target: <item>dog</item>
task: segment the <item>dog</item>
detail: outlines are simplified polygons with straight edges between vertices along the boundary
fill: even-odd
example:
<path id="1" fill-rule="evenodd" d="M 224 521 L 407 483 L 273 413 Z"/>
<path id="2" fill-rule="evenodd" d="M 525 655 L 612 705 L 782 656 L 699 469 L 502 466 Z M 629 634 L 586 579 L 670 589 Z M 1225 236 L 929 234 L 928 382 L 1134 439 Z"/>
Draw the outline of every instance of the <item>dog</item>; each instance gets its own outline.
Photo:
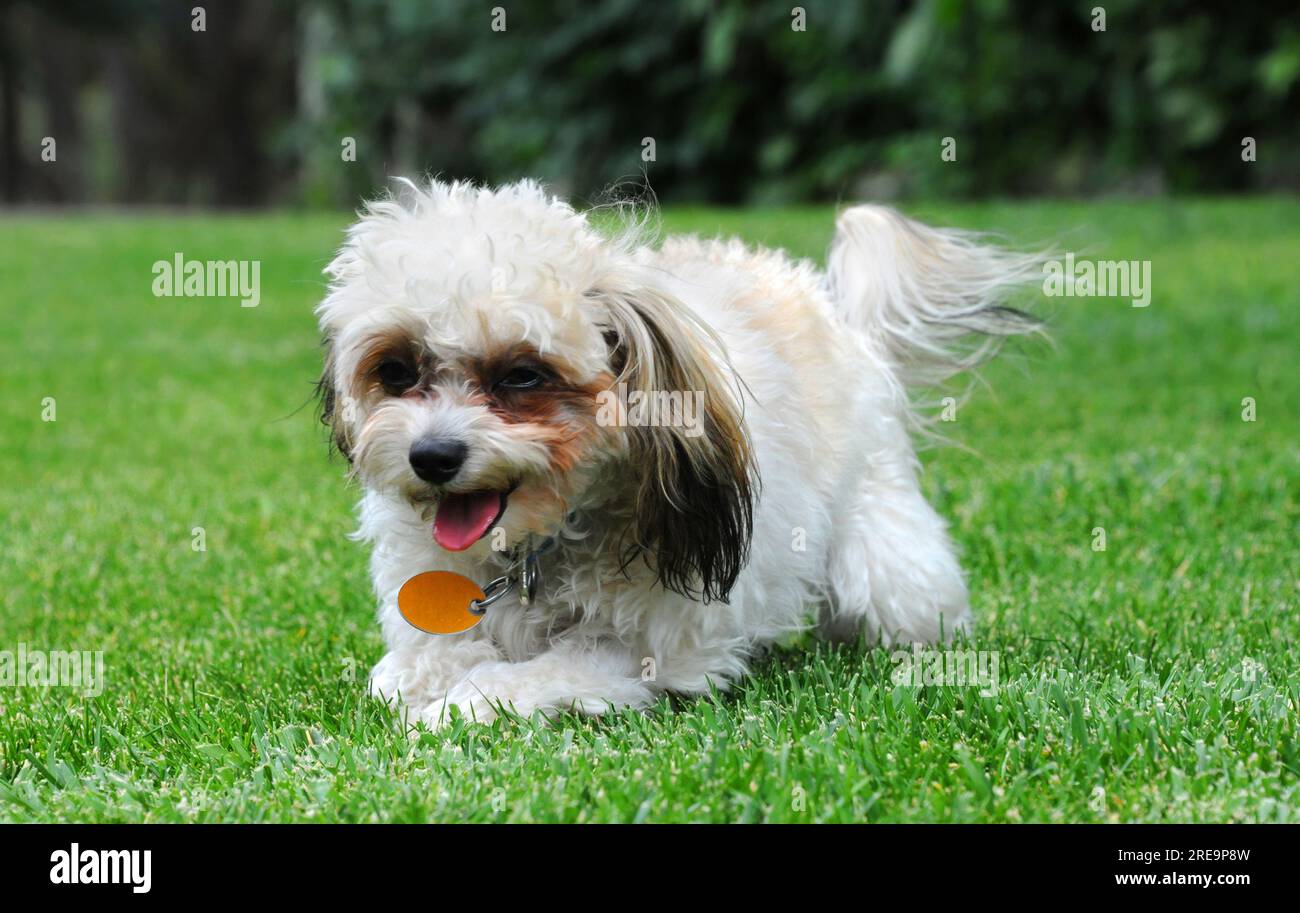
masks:
<path id="1" fill-rule="evenodd" d="M 765 646 L 812 627 L 829 639 L 891 644 L 940 642 L 970 628 L 968 589 L 945 523 L 921 494 L 914 438 L 925 431 L 912 395 L 980 362 L 1003 336 L 1033 331 L 1037 320 L 1004 304 L 1012 290 L 1038 275 L 1035 257 L 995 247 L 966 232 L 928 228 L 880 205 L 856 205 L 839 214 L 826 268 L 740 242 L 675 236 L 649 245 L 643 222 L 616 223 L 577 210 L 532 180 L 493 187 L 435 180 L 366 205 L 328 268 L 329 290 L 317 310 L 325 348 L 320 414 L 363 489 L 357 537 L 372 545 L 370 568 L 386 650 L 368 679 L 372 693 L 402 708 L 408 721 L 436 729 L 453 719 L 645 708 L 665 693 L 698 694 L 734 685 Z M 484 589 L 476 626 L 455 635 L 427 634 L 404 619 L 397 595 L 412 576 L 436 570 L 456 572 Z"/>

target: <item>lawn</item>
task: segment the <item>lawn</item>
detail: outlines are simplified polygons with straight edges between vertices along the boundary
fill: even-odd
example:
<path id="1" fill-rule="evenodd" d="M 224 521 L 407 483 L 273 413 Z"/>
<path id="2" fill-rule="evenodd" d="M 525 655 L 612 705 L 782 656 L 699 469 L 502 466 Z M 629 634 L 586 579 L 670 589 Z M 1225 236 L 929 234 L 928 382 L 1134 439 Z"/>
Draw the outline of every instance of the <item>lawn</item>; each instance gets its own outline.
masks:
<path id="1" fill-rule="evenodd" d="M 365 696 L 365 673 L 382 651 L 361 547 L 346 539 L 356 496 L 307 404 L 320 357 L 311 312 L 346 215 L 0 216 L 0 506 L 0 650 L 103 650 L 105 690 L 96 697 L 65 688 L 0 687 L 0 819 L 32 821 L 1300 821 L 1298 542 L 1300 479 L 1300 201 L 1258 200 L 923 205 L 908 211 L 927 220 L 1000 231 L 1018 243 L 1053 242 L 1082 256 L 1151 260 L 1153 296 L 1147 309 L 1116 298 L 1038 298 L 1055 344 L 1014 345 L 943 432 L 959 445 L 925 452 L 926 485 L 963 549 L 977 620 L 971 648 L 998 652 L 997 689 L 895 686 L 889 651 L 803 643 L 767 656 L 734 692 L 597 720 L 564 716 L 551 728 L 527 721 L 466 724 L 409 739 L 391 713 Z M 831 208 L 669 211 L 667 229 L 731 233 L 819 258 L 830 236 Z M 242 309 L 236 299 L 154 298 L 151 265 L 180 251 L 188 258 L 261 260 L 261 305 Z M 1256 421 L 1243 421 L 1243 398 L 1254 398 Z"/>

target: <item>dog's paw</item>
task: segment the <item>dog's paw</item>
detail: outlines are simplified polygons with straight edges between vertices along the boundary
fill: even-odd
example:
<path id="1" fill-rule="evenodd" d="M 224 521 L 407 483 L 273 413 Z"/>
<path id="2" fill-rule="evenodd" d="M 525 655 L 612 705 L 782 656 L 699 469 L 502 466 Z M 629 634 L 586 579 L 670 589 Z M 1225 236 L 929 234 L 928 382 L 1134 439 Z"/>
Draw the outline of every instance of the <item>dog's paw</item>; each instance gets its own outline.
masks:
<path id="1" fill-rule="evenodd" d="M 369 695 L 391 706 L 397 706 L 400 700 L 399 677 L 395 672 L 388 672 L 377 666 L 372 672 L 368 681 L 368 691 Z"/>
<path id="2" fill-rule="evenodd" d="M 451 696 L 430 702 L 409 715 L 410 722 L 421 722 L 428 730 L 436 732 L 448 726 L 457 718 L 470 722 L 481 723 L 491 723 L 500 715 L 497 706 L 481 695 L 470 697 L 464 695 L 455 698 Z"/>

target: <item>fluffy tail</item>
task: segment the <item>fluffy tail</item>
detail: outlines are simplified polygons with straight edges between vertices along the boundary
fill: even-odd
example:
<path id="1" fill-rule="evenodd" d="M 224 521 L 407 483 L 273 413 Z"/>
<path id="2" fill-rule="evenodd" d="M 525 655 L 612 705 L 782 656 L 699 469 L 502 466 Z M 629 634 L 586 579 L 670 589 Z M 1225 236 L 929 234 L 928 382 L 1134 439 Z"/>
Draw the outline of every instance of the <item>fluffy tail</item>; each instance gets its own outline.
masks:
<path id="1" fill-rule="evenodd" d="M 871 337 L 893 363 L 905 385 L 932 386 L 979 363 L 994 352 L 1001 337 L 1034 332 L 1041 323 L 1037 318 L 1004 304 L 1011 292 L 1041 279 L 1042 254 L 1017 253 L 986 244 L 978 234 L 952 229 L 934 229 L 916 222 L 887 207 L 861 204 L 841 213 L 827 263 L 830 288 L 843 320 Z"/>

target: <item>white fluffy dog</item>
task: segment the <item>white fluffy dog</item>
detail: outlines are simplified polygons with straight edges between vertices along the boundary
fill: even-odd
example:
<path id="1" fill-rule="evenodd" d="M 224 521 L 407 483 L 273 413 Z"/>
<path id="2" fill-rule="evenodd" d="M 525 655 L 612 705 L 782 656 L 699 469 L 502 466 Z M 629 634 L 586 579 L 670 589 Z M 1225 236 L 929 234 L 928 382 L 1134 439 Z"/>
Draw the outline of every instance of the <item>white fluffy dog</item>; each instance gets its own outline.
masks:
<path id="1" fill-rule="evenodd" d="M 969 625 L 967 589 L 943 521 L 922 496 L 911 435 L 916 429 L 908 388 L 931 384 L 972 364 L 996 335 L 1026 331 L 1034 321 L 1000 303 L 1009 288 L 1035 275 L 1035 259 L 986 246 L 964 233 L 929 229 L 882 207 L 857 205 L 840 215 L 827 269 L 733 241 L 672 237 L 653 250 L 636 230 L 606 231 L 531 181 L 495 188 L 438 182 L 368 206 L 327 271 L 333 282 L 318 312 L 328 354 L 321 384 L 323 417 L 363 488 L 359 536 L 373 544 L 371 569 L 387 651 L 371 674 L 371 689 L 433 728 L 448 721 L 452 706 L 481 721 L 500 713 L 645 707 L 662 692 L 697 693 L 734 682 L 762 646 L 814 624 L 827 636 L 893 642 L 939 641 Z M 522 583 L 487 607 L 478 626 L 452 636 L 423 633 L 399 614 L 397 592 L 410 577 L 431 570 L 455 571 L 484 587 L 503 575 L 514 585 L 525 565 L 539 570 L 541 589 L 529 600 Z M 984 340 L 973 347 L 958 341 L 970 333 Z"/>

